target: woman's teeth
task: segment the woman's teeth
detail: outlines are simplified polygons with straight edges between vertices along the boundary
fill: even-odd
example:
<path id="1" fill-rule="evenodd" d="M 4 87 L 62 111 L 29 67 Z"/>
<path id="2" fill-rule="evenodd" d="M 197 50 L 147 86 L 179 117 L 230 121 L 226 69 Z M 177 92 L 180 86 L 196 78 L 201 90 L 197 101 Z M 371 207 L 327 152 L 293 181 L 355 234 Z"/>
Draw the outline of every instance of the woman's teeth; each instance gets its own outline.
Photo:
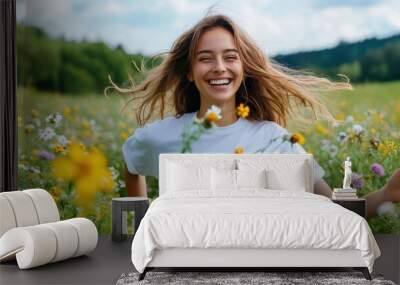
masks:
<path id="1" fill-rule="evenodd" d="M 232 81 L 229 79 L 222 79 L 218 80 L 209 80 L 209 83 L 212 85 L 226 85 L 230 83 Z"/>

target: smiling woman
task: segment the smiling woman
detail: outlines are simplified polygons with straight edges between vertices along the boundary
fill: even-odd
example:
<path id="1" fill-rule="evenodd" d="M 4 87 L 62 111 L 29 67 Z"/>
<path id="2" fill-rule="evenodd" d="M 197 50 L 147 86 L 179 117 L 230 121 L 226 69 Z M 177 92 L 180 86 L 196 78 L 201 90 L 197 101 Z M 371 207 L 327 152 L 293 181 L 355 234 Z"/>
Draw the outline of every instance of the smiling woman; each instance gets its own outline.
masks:
<path id="1" fill-rule="evenodd" d="M 285 128 L 289 119 L 301 120 L 299 108 L 309 108 L 317 119 L 321 116 L 332 122 L 335 121 L 325 106 L 317 100 L 319 92 L 353 88 L 348 82 L 336 82 L 284 67 L 270 60 L 231 19 L 223 15 L 215 15 L 206 17 L 178 38 L 159 66 L 148 72 L 146 78 L 141 84 L 123 90 L 113 83 L 113 88 L 122 93 L 133 95 L 132 100 L 141 99 L 136 115 L 139 124 L 144 125 L 158 110 L 162 120 L 154 122 L 136 130 L 134 134 L 126 140 L 122 148 L 126 166 L 126 184 L 129 196 L 146 196 L 144 175 L 158 177 L 159 155 L 163 153 L 179 153 L 182 148 L 182 135 L 187 126 L 203 118 L 210 107 L 214 105 L 220 109 L 222 119 L 215 121 L 216 127 L 212 133 L 206 133 L 196 139 L 189 149 L 194 153 L 255 153 L 260 149 L 267 153 L 306 153 L 299 144 L 282 139 L 289 135 Z M 374 192 L 367 196 L 368 216 L 376 215 L 376 208 L 390 196 L 392 201 L 400 201 L 397 185 L 399 181 L 397 174 L 392 176 L 388 184 L 379 191 Z M 328 184 L 323 180 L 324 170 L 315 162 L 314 177 L 314 193 L 331 197 L 332 191 Z M 164 118 L 164 108 L 171 105 L 176 116 Z M 248 108 L 247 117 L 240 117 L 236 111 L 241 108 Z"/>
<path id="2" fill-rule="evenodd" d="M 126 142 L 123 147 L 126 165 L 126 183 L 129 194 L 135 196 L 146 196 L 145 184 L 143 174 L 158 177 L 158 154 L 163 153 L 179 152 L 182 144 L 181 138 L 184 128 L 194 119 L 203 117 L 210 106 L 215 105 L 221 109 L 222 118 L 215 123 L 219 127 L 210 135 L 202 136 L 191 148 L 193 152 L 226 153 L 236 152 L 238 142 L 246 152 L 254 152 L 261 148 L 265 148 L 265 144 L 285 135 L 287 131 L 283 128 L 291 115 L 296 114 L 299 106 L 310 107 L 315 114 L 320 113 L 332 121 L 332 116 L 316 98 L 316 91 L 352 88 L 348 83 L 335 83 L 323 78 L 315 77 L 291 70 L 270 61 L 245 33 L 229 18 L 223 15 L 206 16 L 193 27 L 184 33 L 176 40 L 160 65 L 148 72 L 145 80 L 137 86 L 125 89 L 112 85 L 119 92 L 133 95 L 132 100 L 142 99 L 136 114 L 139 124 L 144 125 L 150 118 L 158 107 L 159 114 L 163 119 L 165 106 L 171 102 L 175 112 L 175 117 L 169 117 L 139 129 Z M 305 152 L 300 146 L 292 149 L 291 144 L 280 144 L 276 141 L 267 151 L 290 152 Z M 246 120 L 237 114 L 236 108 L 241 106 L 247 110 Z M 322 178 L 324 171 L 318 166 L 316 170 L 317 180 Z"/>

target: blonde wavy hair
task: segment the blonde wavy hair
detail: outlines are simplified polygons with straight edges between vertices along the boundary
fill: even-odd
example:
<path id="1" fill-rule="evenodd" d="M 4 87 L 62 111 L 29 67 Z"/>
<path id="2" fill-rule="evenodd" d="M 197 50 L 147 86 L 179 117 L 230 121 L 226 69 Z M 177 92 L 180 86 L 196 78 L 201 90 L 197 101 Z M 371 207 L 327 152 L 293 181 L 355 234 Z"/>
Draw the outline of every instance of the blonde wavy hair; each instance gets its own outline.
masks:
<path id="1" fill-rule="evenodd" d="M 121 88 L 111 81 L 110 88 L 124 94 L 130 94 L 134 96 L 127 103 L 141 98 L 141 102 L 136 109 L 136 118 L 139 125 L 144 125 L 152 116 L 157 108 L 162 119 L 168 102 L 172 103 L 171 107 L 177 118 L 186 113 L 198 111 L 200 107 L 200 95 L 194 83 L 188 80 L 187 75 L 190 71 L 201 35 L 208 30 L 218 27 L 223 28 L 232 34 L 242 62 L 244 72 L 243 81 L 236 94 L 236 104 L 243 103 L 250 107 L 250 114 L 247 120 L 262 121 L 266 120 L 275 122 L 286 128 L 289 119 L 293 117 L 307 120 L 299 110 L 304 107 L 311 109 L 315 119 L 319 119 L 320 115 L 329 121 L 334 122 L 334 118 L 323 103 L 317 97 L 321 92 L 352 88 L 348 81 L 344 82 L 333 82 L 325 78 L 316 77 L 307 72 L 294 70 L 281 65 L 268 58 L 247 35 L 228 17 L 224 15 L 214 15 L 205 17 L 194 26 L 180 36 L 173 44 L 169 52 L 159 55 L 163 59 L 160 65 L 150 70 L 141 70 L 144 80 L 137 85 L 131 79 L 131 86 L 127 88 Z"/>

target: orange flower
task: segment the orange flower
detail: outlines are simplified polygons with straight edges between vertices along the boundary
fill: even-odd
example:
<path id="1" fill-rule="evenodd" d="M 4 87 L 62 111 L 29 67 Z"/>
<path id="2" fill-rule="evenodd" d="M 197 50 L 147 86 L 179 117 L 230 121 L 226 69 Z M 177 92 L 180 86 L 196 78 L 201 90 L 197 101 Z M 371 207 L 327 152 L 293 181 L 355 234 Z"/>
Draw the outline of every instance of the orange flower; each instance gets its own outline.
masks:
<path id="1" fill-rule="evenodd" d="M 211 114 L 210 112 L 206 118 L 208 121 L 213 122 L 214 122 L 218 121 L 218 117 L 217 114 L 212 112 Z"/>
<path id="2" fill-rule="evenodd" d="M 290 137 L 290 141 L 292 144 L 297 143 L 301 144 L 302 146 L 305 142 L 305 138 L 299 133 L 295 133 Z"/>
<path id="3" fill-rule="evenodd" d="M 221 109 L 218 107 L 214 105 L 212 105 L 207 111 L 205 115 L 205 120 L 211 122 L 209 123 L 215 122 L 221 119 L 222 118 L 221 113 Z"/>

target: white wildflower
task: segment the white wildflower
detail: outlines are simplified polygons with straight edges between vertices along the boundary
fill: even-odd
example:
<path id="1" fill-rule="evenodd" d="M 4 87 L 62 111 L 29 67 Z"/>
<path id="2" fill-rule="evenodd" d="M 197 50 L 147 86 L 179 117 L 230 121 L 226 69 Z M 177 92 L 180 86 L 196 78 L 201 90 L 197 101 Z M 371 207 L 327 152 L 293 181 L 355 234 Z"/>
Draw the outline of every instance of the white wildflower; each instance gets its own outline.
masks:
<path id="1" fill-rule="evenodd" d="M 222 119 L 221 110 L 220 108 L 214 105 L 212 105 L 207 111 L 205 115 L 205 117 L 208 117 L 209 114 L 214 113 L 216 114 L 218 120 Z"/>
<path id="2" fill-rule="evenodd" d="M 354 133 L 358 135 L 362 133 L 364 129 L 363 128 L 362 126 L 358 124 L 354 124 L 352 127 L 352 129 L 354 132 Z"/>
<path id="3" fill-rule="evenodd" d="M 56 134 L 54 130 L 50 127 L 46 127 L 46 128 L 38 130 L 39 136 L 39 138 L 46 141 L 52 139 Z"/>
<path id="4" fill-rule="evenodd" d="M 32 166 L 28 166 L 28 171 L 29 171 L 33 173 L 37 174 L 41 173 L 40 169 L 36 168 Z"/>
<path id="5" fill-rule="evenodd" d="M 109 168 L 110 172 L 111 170 L 112 178 L 113 180 L 117 180 L 116 179 L 119 175 L 117 170 L 112 166 L 110 167 Z"/>
<path id="6" fill-rule="evenodd" d="M 354 120 L 353 116 L 350 115 L 346 117 L 345 122 L 346 123 L 350 123 L 354 122 Z"/>
<path id="7" fill-rule="evenodd" d="M 328 150 L 327 150 L 331 157 L 335 157 L 336 156 L 338 152 L 338 148 L 337 146 L 332 144 L 332 145 L 329 146 Z"/>
<path id="8" fill-rule="evenodd" d="M 50 114 L 46 119 L 46 121 L 47 123 L 54 124 L 55 128 L 59 127 L 60 124 L 63 118 L 63 116 L 59 113 L 58 112 L 56 113 Z"/>
<path id="9" fill-rule="evenodd" d="M 329 146 L 330 148 L 331 142 L 329 140 L 325 139 L 324 138 L 321 142 L 321 149 L 324 150 L 328 150 Z"/>
<path id="10" fill-rule="evenodd" d="M 120 188 L 125 188 L 126 186 L 125 181 L 121 180 L 118 181 Z"/>
<path id="11" fill-rule="evenodd" d="M 69 141 L 68 140 L 64 135 L 59 135 L 61 136 L 57 136 L 57 141 L 60 145 L 64 146 L 64 147 L 68 145 Z"/>

